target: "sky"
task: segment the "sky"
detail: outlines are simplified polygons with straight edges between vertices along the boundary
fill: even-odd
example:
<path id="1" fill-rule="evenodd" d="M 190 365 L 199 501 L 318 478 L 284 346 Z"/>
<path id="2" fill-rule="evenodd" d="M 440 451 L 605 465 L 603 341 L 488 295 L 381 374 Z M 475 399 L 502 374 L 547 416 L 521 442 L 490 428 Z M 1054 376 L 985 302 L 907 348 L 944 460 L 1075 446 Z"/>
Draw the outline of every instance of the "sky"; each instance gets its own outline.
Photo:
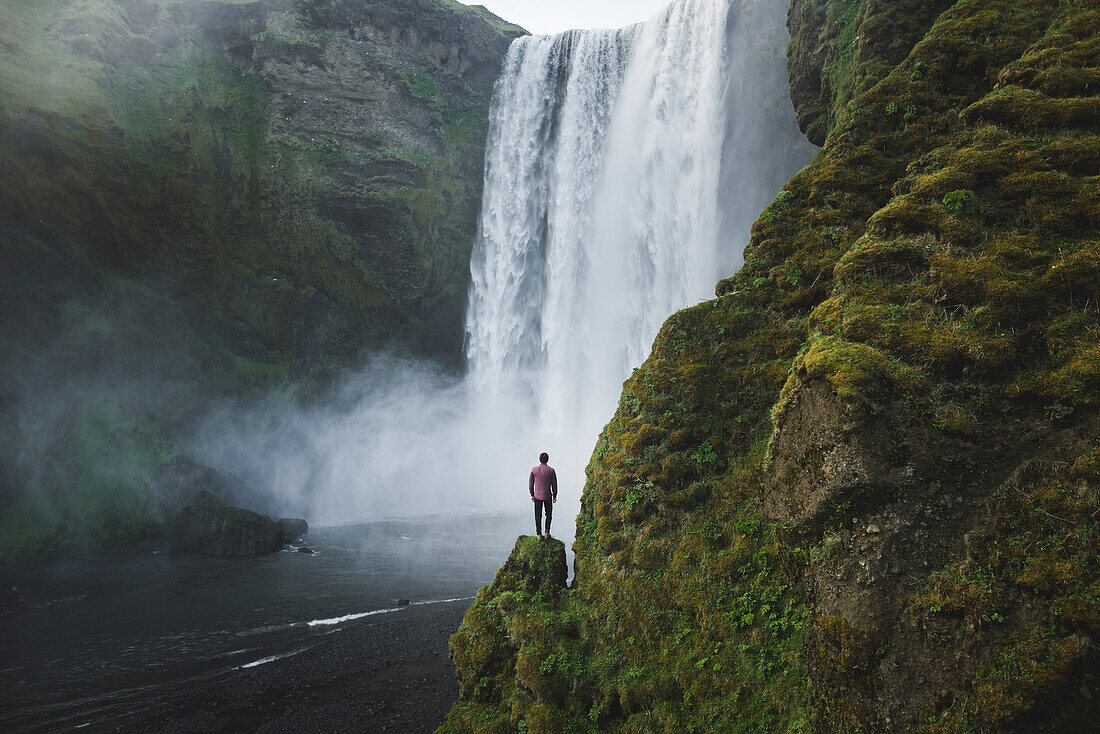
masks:
<path id="1" fill-rule="evenodd" d="M 617 28 L 647 19 L 669 4 L 671 0 L 551 0 L 462 0 L 467 4 L 481 4 L 505 20 L 521 26 L 534 34 L 551 34 L 574 28 Z"/>

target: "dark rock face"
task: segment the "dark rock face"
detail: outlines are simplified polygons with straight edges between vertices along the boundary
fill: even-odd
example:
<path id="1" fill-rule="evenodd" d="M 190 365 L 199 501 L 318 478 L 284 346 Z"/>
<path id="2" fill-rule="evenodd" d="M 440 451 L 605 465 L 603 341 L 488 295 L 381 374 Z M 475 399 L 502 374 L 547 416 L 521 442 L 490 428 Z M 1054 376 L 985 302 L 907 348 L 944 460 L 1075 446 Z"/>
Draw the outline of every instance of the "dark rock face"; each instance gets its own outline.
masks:
<path id="1" fill-rule="evenodd" d="M 286 379 L 290 364 L 301 374 L 395 340 L 443 361 L 459 359 L 468 264 L 480 198 L 484 141 L 492 85 L 511 39 L 523 32 L 481 9 L 428 0 L 349 3 L 314 0 L 265 0 L 244 3 L 111 1 L 99 4 L 61 3 L 44 12 L 9 9 L 0 34 L 0 62 L 50 72 L 56 82 L 46 94 L 35 93 L 35 75 L 15 75 L 0 82 L 0 216 L 6 257 L 11 261 L 0 282 L 13 303 L 0 320 L 0 335 L 31 351 L 63 332 L 58 304 L 80 299 L 105 316 L 103 343 L 120 342 L 130 330 L 149 334 L 150 318 L 176 321 L 139 351 L 214 350 L 202 369 L 216 383 L 235 372 L 245 385 Z M 111 291 L 122 286 L 140 323 L 120 319 Z"/>
<path id="2" fill-rule="evenodd" d="M 187 506 L 173 521 L 171 528 L 171 549 L 175 552 L 195 553 L 223 557 L 247 557 L 265 555 L 279 549 L 283 541 L 279 526 L 269 518 L 249 510 L 212 504 Z"/>
<path id="3" fill-rule="evenodd" d="M 788 71 L 792 97 L 800 128 L 815 145 L 823 145 L 837 118 L 849 101 L 869 89 L 907 56 L 912 47 L 922 36 L 929 22 L 954 3 L 949 0 L 792 0 L 788 14 L 788 25 L 792 40 L 788 48 Z"/>
<path id="4" fill-rule="evenodd" d="M 773 460 L 762 494 L 763 509 L 769 517 L 792 526 L 818 524 L 837 503 L 855 497 L 871 502 L 884 495 L 896 495 L 911 491 L 927 482 L 929 473 L 941 471 L 931 465 L 942 460 L 944 437 L 903 411 L 890 411 L 877 414 L 848 408 L 824 380 L 813 380 L 796 392 L 776 415 L 778 428 L 770 444 Z"/>
<path id="5" fill-rule="evenodd" d="M 287 542 L 299 539 L 308 533 L 308 523 L 303 519 L 281 518 L 277 522 L 283 542 Z"/>

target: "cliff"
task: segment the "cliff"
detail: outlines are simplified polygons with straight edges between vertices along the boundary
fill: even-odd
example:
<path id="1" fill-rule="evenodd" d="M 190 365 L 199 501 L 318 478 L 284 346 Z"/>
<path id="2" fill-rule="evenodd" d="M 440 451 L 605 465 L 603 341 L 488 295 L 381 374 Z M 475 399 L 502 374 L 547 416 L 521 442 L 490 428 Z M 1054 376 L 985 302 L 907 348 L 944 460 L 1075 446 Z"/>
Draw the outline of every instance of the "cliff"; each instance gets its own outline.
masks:
<path id="1" fill-rule="evenodd" d="M 523 595 L 487 586 L 451 643 L 463 693 L 440 731 L 1078 732 L 1094 729 L 1100 700 L 1100 556 L 1100 419 L 1100 252 L 1098 244 L 1100 10 L 1092 2 L 1005 0 L 909 3 L 872 0 L 794 0 L 789 17 L 792 94 L 805 132 L 825 145 L 817 159 L 791 180 L 755 224 L 742 271 L 717 285 L 717 299 L 677 313 L 665 323 L 646 362 L 625 382 L 619 407 L 594 448 L 578 518 L 574 585 L 561 593 Z"/>
<path id="2" fill-rule="evenodd" d="M 4 227 L 3 344 L 29 352 L 68 329 L 111 328 L 130 335 L 119 301 L 162 315 L 213 349 L 277 372 L 301 373 L 396 339 L 422 353 L 455 362 L 460 356 L 469 253 L 476 225 L 488 104 L 501 61 L 511 39 L 522 32 L 478 8 L 434 0 L 349 3 L 327 0 L 232 2 L 167 0 L 72 0 L 50 3 L 12 2 L 0 10 L 0 221 Z"/>
<path id="3" fill-rule="evenodd" d="M 443 0 L 264 0 L 250 1 L 152 0 L 13 0 L 0 7 L 0 332 L 0 405 L 8 419 L 0 427 L 0 558 L 52 548 L 57 530 L 81 546 L 125 545 L 149 534 L 151 473 L 170 457 L 173 430 L 212 398 L 320 382 L 368 350 L 394 346 L 455 367 L 461 358 L 462 324 L 480 193 L 491 90 L 510 40 L 524 32 L 480 8 Z"/>

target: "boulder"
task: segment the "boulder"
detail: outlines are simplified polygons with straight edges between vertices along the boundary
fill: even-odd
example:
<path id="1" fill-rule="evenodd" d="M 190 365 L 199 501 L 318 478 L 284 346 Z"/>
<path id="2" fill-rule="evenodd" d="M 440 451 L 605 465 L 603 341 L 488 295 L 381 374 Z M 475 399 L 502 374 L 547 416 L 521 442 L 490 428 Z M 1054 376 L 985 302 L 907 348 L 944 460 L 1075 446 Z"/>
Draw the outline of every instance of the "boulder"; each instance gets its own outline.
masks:
<path id="1" fill-rule="evenodd" d="M 173 519 L 171 533 L 171 549 L 175 552 L 195 553 L 224 557 L 244 557 L 264 555 L 278 550 L 282 544 L 282 534 L 279 527 L 272 519 L 249 510 L 210 503 L 187 506 Z"/>
<path id="2" fill-rule="evenodd" d="M 282 541 L 287 542 L 299 539 L 308 533 L 308 524 L 304 519 L 296 518 L 283 518 L 276 521 L 282 535 Z"/>
<path id="3" fill-rule="evenodd" d="M 212 503 L 217 505 L 256 506 L 262 502 L 262 497 L 236 477 L 184 457 L 176 457 L 158 468 L 151 480 L 151 490 L 155 510 L 164 518 L 176 517 L 186 506 Z"/>

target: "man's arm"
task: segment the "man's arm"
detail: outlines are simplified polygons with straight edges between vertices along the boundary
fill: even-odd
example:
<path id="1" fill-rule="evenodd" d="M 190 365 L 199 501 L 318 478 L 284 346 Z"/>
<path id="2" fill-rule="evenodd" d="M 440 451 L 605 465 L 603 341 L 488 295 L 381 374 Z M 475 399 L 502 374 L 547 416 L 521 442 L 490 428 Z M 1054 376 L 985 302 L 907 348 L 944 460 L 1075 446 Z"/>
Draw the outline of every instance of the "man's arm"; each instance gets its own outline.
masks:
<path id="1" fill-rule="evenodd" d="M 534 498 L 534 485 L 535 479 L 534 470 L 532 470 L 529 476 L 529 492 L 533 501 Z"/>
<path id="2" fill-rule="evenodd" d="M 552 497 L 554 502 L 556 502 L 558 490 L 558 487 L 556 474 L 556 470 L 551 469 L 550 484 L 552 492 Z"/>

